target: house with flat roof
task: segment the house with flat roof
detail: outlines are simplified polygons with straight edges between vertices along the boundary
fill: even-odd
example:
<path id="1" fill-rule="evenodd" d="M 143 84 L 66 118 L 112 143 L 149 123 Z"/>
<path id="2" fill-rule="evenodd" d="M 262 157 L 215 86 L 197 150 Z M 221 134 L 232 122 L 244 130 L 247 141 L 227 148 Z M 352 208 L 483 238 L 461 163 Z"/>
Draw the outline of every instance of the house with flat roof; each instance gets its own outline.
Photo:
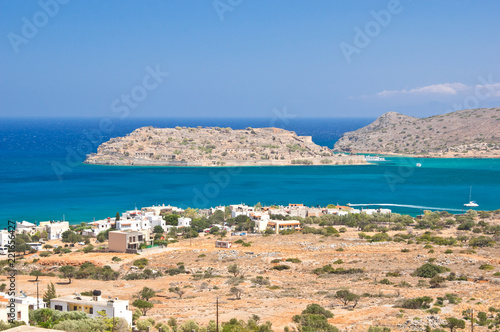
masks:
<path id="1" fill-rule="evenodd" d="M 6 322 L 10 320 L 21 321 L 26 322 L 24 323 L 29 324 L 29 312 L 28 305 L 21 303 L 16 303 L 13 299 L 7 298 L 9 297 L 0 296 L 0 321 Z"/>
<path id="2" fill-rule="evenodd" d="M 296 220 L 272 220 L 268 222 L 267 226 L 277 233 L 284 230 L 288 230 L 295 229 L 295 230 L 300 229 L 300 222 Z"/>
<path id="3" fill-rule="evenodd" d="M 109 237 L 108 246 L 111 251 L 119 252 L 123 252 L 136 253 L 139 248 L 141 244 L 152 245 L 153 240 L 150 237 L 149 231 L 133 231 L 109 231 Z"/>
<path id="4" fill-rule="evenodd" d="M 112 298 L 110 295 L 107 299 L 101 299 L 101 292 L 95 290 L 92 296 L 82 296 L 78 294 L 60 297 L 51 299 L 50 303 L 51 309 L 65 312 L 78 311 L 84 312 L 89 316 L 94 318 L 96 317 L 100 317 L 99 312 L 105 311 L 107 318 L 124 318 L 130 326 L 132 326 L 132 312 L 129 308 L 129 300 L 120 300 L 116 297 Z"/>
<path id="5" fill-rule="evenodd" d="M 20 222 L 16 222 L 16 234 L 26 234 L 31 235 L 35 234 L 36 230 L 35 231 L 36 225 L 36 224 L 28 222 L 29 221 L 24 221 Z"/>
<path id="6" fill-rule="evenodd" d="M 48 236 L 47 237 L 49 240 L 60 239 L 62 238 L 62 233 L 68 230 L 69 230 L 69 222 L 65 221 L 59 221 L 57 222 L 51 222 L 46 225 L 45 228 L 46 231 Z"/>
<path id="7" fill-rule="evenodd" d="M 178 218 L 178 224 L 177 226 L 178 228 L 183 227 L 190 227 L 191 225 L 191 218 L 186 218 L 180 217 L 182 218 Z"/>
<path id="8" fill-rule="evenodd" d="M 23 304 L 27 305 L 29 310 L 42 309 L 47 307 L 47 305 L 43 300 L 43 298 L 39 297 L 39 300 L 35 297 L 29 296 L 25 293 L 22 291 L 20 291 L 20 295 L 14 296 L 10 296 L 4 292 L 0 292 L 0 297 L 3 297 L 9 299 L 15 303 Z"/>

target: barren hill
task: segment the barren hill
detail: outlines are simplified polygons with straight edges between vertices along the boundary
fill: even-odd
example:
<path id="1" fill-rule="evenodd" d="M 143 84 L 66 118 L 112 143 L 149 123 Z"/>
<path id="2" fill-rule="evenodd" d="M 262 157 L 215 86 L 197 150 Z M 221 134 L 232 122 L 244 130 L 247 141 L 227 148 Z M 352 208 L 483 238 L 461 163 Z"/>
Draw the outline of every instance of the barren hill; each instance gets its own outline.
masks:
<path id="1" fill-rule="evenodd" d="M 464 110 L 425 118 L 417 118 L 393 112 L 389 112 L 384 114 L 371 124 L 358 130 L 345 133 L 334 146 L 334 151 L 397 154 L 443 157 L 500 157 L 500 108 Z"/>
<path id="2" fill-rule="evenodd" d="M 137 129 L 127 136 L 114 138 L 100 145 L 97 154 L 89 154 L 85 162 L 91 164 L 116 165 L 150 165 L 191 166 L 229 166 L 315 164 L 355 164 L 366 163 L 364 156 L 351 156 L 340 154 L 334 154 L 331 149 L 315 144 L 310 136 L 299 136 L 294 132 L 276 128 L 249 128 L 241 130 L 215 127 L 205 128 L 200 126 L 196 128 L 179 127 L 171 128 L 161 128 L 145 127 Z"/>

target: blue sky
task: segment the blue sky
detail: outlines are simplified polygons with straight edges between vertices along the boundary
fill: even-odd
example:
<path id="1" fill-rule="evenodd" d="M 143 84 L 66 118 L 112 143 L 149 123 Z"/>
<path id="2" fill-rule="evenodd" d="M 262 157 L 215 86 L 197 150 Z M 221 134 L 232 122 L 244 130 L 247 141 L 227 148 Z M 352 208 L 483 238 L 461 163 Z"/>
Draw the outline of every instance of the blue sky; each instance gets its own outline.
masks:
<path id="1" fill-rule="evenodd" d="M 500 106 L 500 68 L 498 64 L 500 45 L 498 41 L 500 2 L 492 0 L 478 1 L 416 1 L 407 0 L 375 1 L 219 0 L 213 1 L 165 0 L 161 1 L 29 0 L 25 1 L 0 1 L 0 117 L 269 117 L 273 116 L 273 109 L 286 107 L 288 113 L 300 117 L 376 117 L 390 110 L 420 117 L 468 108 Z"/>

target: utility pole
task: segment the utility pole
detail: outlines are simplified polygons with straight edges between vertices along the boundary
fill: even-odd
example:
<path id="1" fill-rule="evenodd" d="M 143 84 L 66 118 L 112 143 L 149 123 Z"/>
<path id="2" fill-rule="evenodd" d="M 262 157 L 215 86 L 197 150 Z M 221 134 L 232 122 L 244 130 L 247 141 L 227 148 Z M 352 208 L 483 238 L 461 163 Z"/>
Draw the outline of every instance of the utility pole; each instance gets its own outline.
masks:
<path id="1" fill-rule="evenodd" d="M 475 310 L 471 309 L 471 332 L 474 332 L 474 311 Z"/>
<path id="2" fill-rule="evenodd" d="M 219 332 L 219 326 L 218 322 L 219 320 L 218 305 L 218 297 L 216 297 L 216 332 Z"/>
<path id="3" fill-rule="evenodd" d="M 36 281 L 37 289 L 37 309 L 39 309 L 39 285 L 40 281 L 38 281 L 37 283 Z"/>

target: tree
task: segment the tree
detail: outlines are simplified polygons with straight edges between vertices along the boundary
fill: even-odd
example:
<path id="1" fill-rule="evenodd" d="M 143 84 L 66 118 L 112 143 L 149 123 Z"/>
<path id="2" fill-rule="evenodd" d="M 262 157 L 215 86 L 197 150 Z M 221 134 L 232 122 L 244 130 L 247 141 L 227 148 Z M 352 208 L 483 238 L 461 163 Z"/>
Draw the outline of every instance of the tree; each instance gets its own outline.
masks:
<path id="1" fill-rule="evenodd" d="M 347 306 L 350 302 L 354 302 L 353 307 L 354 309 L 357 304 L 360 298 L 360 296 L 356 294 L 352 293 L 348 290 L 339 290 L 338 292 L 337 290 L 335 297 L 339 299 L 343 304 Z"/>
<path id="2" fill-rule="evenodd" d="M 212 234 L 218 234 L 220 229 L 218 226 L 214 226 L 211 228 L 210 229 L 209 233 Z"/>
<path id="3" fill-rule="evenodd" d="M 327 318 L 331 318 L 333 317 L 333 313 L 317 304 L 309 304 L 306 308 L 302 313 L 303 315 L 305 314 L 309 314 L 322 315 L 326 317 Z"/>
<path id="4" fill-rule="evenodd" d="M 147 319 L 137 321 L 136 326 L 139 330 L 144 331 L 145 331 L 154 326 L 155 322 L 155 320 L 151 318 L 147 318 Z"/>
<path id="5" fill-rule="evenodd" d="M 259 201 L 254 207 L 255 211 L 261 211 L 262 209 L 262 205 Z"/>
<path id="6" fill-rule="evenodd" d="M 35 276 L 36 278 L 36 280 L 35 280 L 37 283 L 39 276 L 41 276 L 44 274 L 39 270 L 35 270 L 31 272 L 30 275 L 31 276 Z"/>
<path id="7" fill-rule="evenodd" d="M 52 299 L 57 297 L 55 286 L 52 282 L 47 286 L 47 289 L 43 296 L 43 301 L 47 303 L 50 305 L 51 298 Z"/>
<path id="8" fill-rule="evenodd" d="M 186 210 L 185 208 L 184 215 L 185 217 L 193 219 L 197 217 L 198 213 L 198 209 L 188 208 Z"/>
<path id="9" fill-rule="evenodd" d="M 62 266 L 59 270 L 63 275 L 66 279 L 67 277 L 69 281 L 68 283 L 70 284 L 71 283 L 71 279 L 74 277 L 75 273 L 75 269 L 73 266 L 67 265 L 66 266 Z"/>
<path id="10" fill-rule="evenodd" d="M 147 311 L 151 309 L 154 305 L 146 300 L 138 299 L 131 304 L 134 306 L 138 308 L 142 311 L 143 315 L 146 316 Z"/>
<path id="11" fill-rule="evenodd" d="M 297 315 L 293 316 L 293 321 L 298 324 L 298 331 L 304 332 L 317 331 L 336 332 L 340 332 L 337 328 L 329 324 L 327 319 L 333 317 L 332 313 L 316 304 L 311 304 L 303 311 L 301 315 Z"/>
<path id="12" fill-rule="evenodd" d="M 147 287 L 143 287 L 143 288 L 138 294 L 139 298 L 143 300 L 150 301 L 148 300 L 156 295 L 156 292 L 152 289 Z"/>
<path id="13" fill-rule="evenodd" d="M 196 321 L 192 320 L 188 320 L 185 322 L 180 326 L 179 327 L 178 331 L 181 332 L 186 332 L 199 331 L 200 328 Z"/>
<path id="14" fill-rule="evenodd" d="M 105 232 L 100 232 L 97 236 L 97 238 L 96 236 L 97 241 L 101 242 L 105 242 L 106 241 L 106 237 L 104 233 Z"/>
<path id="15" fill-rule="evenodd" d="M 120 213 L 118 212 L 116 212 L 115 221 L 120 221 Z"/>
<path id="16" fill-rule="evenodd" d="M 241 271 L 237 264 L 236 263 L 228 266 L 228 272 L 234 275 L 234 277 L 237 277 L 240 273 Z"/>
<path id="17" fill-rule="evenodd" d="M 232 287 L 230 290 L 230 293 L 234 295 L 235 295 L 236 299 L 241 299 L 242 291 L 241 289 L 236 287 Z"/>
<path id="18" fill-rule="evenodd" d="M 75 233 L 73 230 L 69 229 L 67 230 L 61 234 L 62 242 L 66 242 L 75 243 L 81 241 L 82 238 L 81 235 Z"/>
<path id="19" fill-rule="evenodd" d="M 158 234 L 162 234 L 164 233 L 164 229 L 161 227 L 163 226 L 157 225 L 153 228 L 153 233 Z"/>
<path id="20" fill-rule="evenodd" d="M 446 270 L 444 267 L 438 266 L 430 263 L 426 263 L 421 266 L 415 270 L 414 275 L 419 277 L 428 278 L 432 278 Z"/>
<path id="21" fill-rule="evenodd" d="M 180 297 L 178 298 L 182 298 L 182 297 L 185 293 L 185 291 L 179 287 L 177 286 L 175 287 L 171 287 L 169 288 L 169 292 L 171 292 L 176 294 Z"/>
<path id="22" fill-rule="evenodd" d="M 178 224 L 178 219 L 180 216 L 176 214 L 167 214 L 169 215 L 164 215 L 164 217 L 163 217 L 167 225 L 177 226 Z"/>
<path id="23" fill-rule="evenodd" d="M 94 250 L 94 246 L 91 244 L 89 244 L 89 245 L 83 248 L 83 252 L 86 253 L 92 252 Z"/>
<path id="24" fill-rule="evenodd" d="M 27 241 L 23 238 L 19 236 L 25 234 L 18 234 L 14 240 L 14 244 L 15 244 L 13 247 L 14 251 L 18 253 L 22 252 L 23 254 L 31 248 L 30 246 L 25 243 L 29 241 L 30 240 Z"/>
<path id="25" fill-rule="evenodd" d="M 449 317 L 447 318 L 446 319 L 446 324 L 443 324 L 442 326 L 450 329 L 450 332 L 454 332 L 452 331 L 456 328 L 460 328 L 461 329 L 465 328 L 465 321 L 453 317 Z"/>

